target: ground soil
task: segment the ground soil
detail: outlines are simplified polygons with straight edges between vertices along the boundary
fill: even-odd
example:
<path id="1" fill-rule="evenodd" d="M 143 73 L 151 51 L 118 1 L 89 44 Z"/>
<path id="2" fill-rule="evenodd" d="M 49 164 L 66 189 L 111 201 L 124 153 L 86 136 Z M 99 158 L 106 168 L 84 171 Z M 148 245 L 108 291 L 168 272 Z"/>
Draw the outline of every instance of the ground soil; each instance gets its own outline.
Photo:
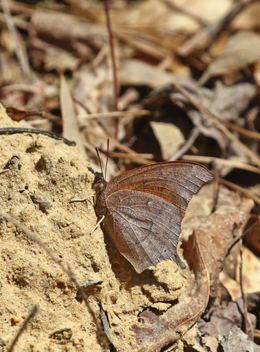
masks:
<path id="1" fill-rule="evenodd" d="M 100 313 L 99 302 L 101 302 L 111 325 L 111 336 L 118 351 L 132 351 L 135 340 L 130 327 L 138 321 L 138 315 L 145 307 L 153 307 L 162 312 L 168 309 L 172 303 L 185 289 L 187 270 L 180 270 L 174 262 L 162 262 L 154 268 L 146 270 L 141 274 L 137 274 L 132 267 L 118 252 L 109 238 L 98 228 L 91 236 L 90 233 L 97 221 L 92 205 L 87 202 L 77 202 L 69 203 L 71 199 L 88 197 L 93 193 L 92 184 L 95 176 L 88 168 L 88 163 L 80 153 L 77 147 L 66 146 L 63 142 L 41 135 L 28 134 L 0 135 L 0 170 L 9 170 L 0 174 L 1 210 L 12 215 L 36 234 L 64 265 L 69 264 L 80 284 L 85 287 L 90 281 L 100 282 L 86 287 L 89 304 L 94 313 L 94 318 L 80 297 L 76 287 L 56 263 L 47 255 L 45 251 L 12 224 L 0 217 L 0 351 L 5 352 L 33 307 L 37 305 L 39 310 L 37 315 L 32 319 L 16 345 L 15 351 L 108 351 L 110 347 L 101 347 L 97 337 L 97 323 Z M 6 114 L 1 105 L 0 114 L 0 127 L 17 126 Z M 192 339 L 194 334 L 190 332 L 187 337 Z"/>

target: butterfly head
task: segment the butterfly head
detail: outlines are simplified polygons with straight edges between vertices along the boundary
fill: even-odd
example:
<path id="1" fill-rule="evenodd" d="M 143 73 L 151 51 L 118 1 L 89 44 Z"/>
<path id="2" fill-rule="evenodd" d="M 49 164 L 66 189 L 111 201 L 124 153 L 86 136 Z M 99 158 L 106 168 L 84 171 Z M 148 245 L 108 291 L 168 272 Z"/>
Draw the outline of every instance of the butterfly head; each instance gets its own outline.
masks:
<path id="1" fill-rule="evenodd" d="M 106 188 L 108 182 L 103 179 L 105 178 L 103 178 L 101 179 L 94 184 L 94 189 L 96 193 L 96 194 L 100 194 L 100 193 L 104 192 L 104 191 Z"/>
<path id="2" fill-rule="evenodd" d="M 97 216 L 104 215 L 106 216 L 107 214 L 106 198 L 105 191 L 106 187 L 108 182 L 106 181 L 102 178 L 94 185 L 95 197 L 95 204 L 94 206 Z"/>

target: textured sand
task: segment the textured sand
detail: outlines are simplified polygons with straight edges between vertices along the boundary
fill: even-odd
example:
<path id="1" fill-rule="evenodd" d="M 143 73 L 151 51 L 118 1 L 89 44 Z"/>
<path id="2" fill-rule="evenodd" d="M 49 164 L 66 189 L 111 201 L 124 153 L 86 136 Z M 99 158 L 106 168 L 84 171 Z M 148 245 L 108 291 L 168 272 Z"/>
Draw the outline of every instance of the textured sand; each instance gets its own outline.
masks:
<path id="1" fill-rule="evenodd" d="M 148 307 L 153 307 L 162 312 L 168 309 L 172 303 L 185 289 L 186 282 L 185 271 L 181 271 L 173 262 L 162 262 L 155 268 L 145 270 L 141 275 L 137 274 L 129 263 L 118 253 L 110 239 L 99 228 L 90 236 L 90 232 L 96 224 L 96 217 L 92 206 L 86 202 L 68 203 L 71 198 L 83 198 L 93 193 L 91 186 L 95 176 L 88 170 L 88 163 L 80 153 L 77 147 L 69 147 L 62 142 L 40 135 L 17 134 L 0 137 L 0 171 L 4 170 L 7 162 L 11 160 L 9 171 L 0 174 L 1 210 L 10 214 L 32 230 L 64 264 L 69 264 L 79 283 L 83 286 L 90 281 L 102 281 L 97 285 L 91 285 L 86 288 L 89 303 L 95 314 L 94 320 L 70 279 L 48 255 L 24 233 L 6 220 L 0 217 L 0 352 L 6 351 L 26 317 L 35 304 L 39 307 L 38 315 L 32 319 L 16 345 L 15 351 L 104 351 L 109 349 L 100 346 L 97 339 L 96 319 L 99 319 L 100 310 L 98 304 L 101 301 L 109 319 L 112 338 L 118 351 L 131 351 L 135 341 L 130 326 L 138 321 L 138 314 Z M 1 106 L 0 113 L 0 126 L 18 126 L 5 113 Z M 20 157 L 11 158 L 14 154 Z"/>

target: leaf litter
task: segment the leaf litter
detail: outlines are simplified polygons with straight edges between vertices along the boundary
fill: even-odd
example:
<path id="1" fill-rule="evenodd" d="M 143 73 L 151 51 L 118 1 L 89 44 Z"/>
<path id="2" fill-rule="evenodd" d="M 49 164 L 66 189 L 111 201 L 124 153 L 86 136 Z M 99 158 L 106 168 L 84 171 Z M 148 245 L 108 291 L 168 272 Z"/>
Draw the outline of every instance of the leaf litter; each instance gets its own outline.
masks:
<path id="1" fill-rule="evenodd" d="M 259 226 L 256 222 L 259 215 L 259 153 L 260 125 L 259 102 L 259 31 L 259 3 L 249 0 L 233 5 L 227 0 L 207 2 L 203 0 L 181 2 L 151 0 L 146 2 L 109 1 L 111 24 L 115 48 L 115 63 L 112 62 L 102 2 L 84 3 L 73 0 L 62 3 L 48 2 L 39 7 L 22 2 L 4 2 L 1 6 L 1 60 L 2 68 L 0 100 L 10 118 L 1 107 L 1 127 L 37 128 L 61 134 L 77 143 L 77 148 L 40 134 L 30 133 L 1 135 L 2 212 L 7 212 L 40 237 L 46 246 L 70 269 L 66 274 L 21 230 L 2 218 L 0 244 L 0 308 L 1 320 L 0 351 L 7 351 L 15 340 L 14 350 L 87 351 L 110 350 L 110 340 L 117 351 L 183 351 L 187 348 L 193 351 L 235 351 L 258 350 L 260 341 L 259 324 Z M 99 171 L 95 149 L 99 149 L 102 162 L 105 166 L 108 137 L 110 141 L 107 179 L 134 167 L 178 158 L 203 163 L 215 173 L 214 184 L 205 185 L 190 203 L 182 224 L 182 233 L 178 251 L 188 267 L 183 270 L 171 261 L 164 261 L 138 275 L 127 261 L 118 253 L 110 239 L 99 230 L 89 235 L 97 220 L 89 200 L 93 193 L 91 186 L 95 177 L 91 170 Z M 118 111 L 114 112 L 115 101 L 112 69 L 113 63 L 117 67 L 119 91 Z M 42 203 L 33 201 L 32 195 L 48 200 L 50 207 L 42 209 Z M 81 288 L 87 297 L 87 307 L 82 302 Z M 119 120 L 118 133 L 115 138 L 115 117 Z M 244 238 L 244 249 L 239 250 L 239 239 Z M 69 203 L 72 198 L 86 201 Z M 105 328 L 109 341 L 102 333 Z M 91 286 L 84 282 L 98 282 Z M 31 310 L 36 305 L 37 313 Z"/>

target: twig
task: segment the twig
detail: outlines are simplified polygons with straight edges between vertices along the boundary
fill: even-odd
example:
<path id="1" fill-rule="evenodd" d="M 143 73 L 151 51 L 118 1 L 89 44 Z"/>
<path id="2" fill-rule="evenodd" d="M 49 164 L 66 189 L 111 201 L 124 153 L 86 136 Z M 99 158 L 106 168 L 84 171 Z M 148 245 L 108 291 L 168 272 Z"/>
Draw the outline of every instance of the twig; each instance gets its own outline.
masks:
<path id="1" fill-rule="evenodd" d="M 63 141 L 66 144 L 70 146 L 75 146 L 75 142 L 74 141 L 70 141 L 67 139 L 53 132 L 49 131 L 42 130 L 31 128 L 33 129 L 28 128 L 12 127 L 6 127 L 4 128 L 0 128 L 0 135 L 22 134 L 24 133 L 35 134 L 40 134 L 45 135 L 49 137 L 54 139 Z"/>
<path id="2" fill-rule="evenodd" d="M 233 247 L 242 239 L 249 233 L 250 233 L 251 230 L 260 223 L 260 214 L 259 214 L 256 221 L 242 234 L 242 236 L 239 235 L 233 242 L 231 246 L 229 248 L 226 254 L 226 257 L 228 257 Z"/>
<path id="3" fill-rule="evenodd" d="M 109 37 L 110 48 L 111 52 L 112 65 L 113 69 L 114 91 L 114 110 L 118 112 L 118 84 L 117 75 L 116 64 L 114 46 L 113 39 L 113 35 L 111 27 L 109 12 L 109 0 L 105 0 L 104 4 L 105 8 L 106 20 Z M 115 118 L 115 137 L 117 140 L 118 134 L 119 122 L 118 118 Z"/>
<path id="4" fill-rule="evenodd" d="M 81 198 L 76 198 L 69 200 L 69 203 L 80 202 L 84 202 L 90 198 L 92 198 L 95 194 L 94 192 L 93 194 L 84 198 L 80 199 Z"/>
<path id="5" fill-rule="evenodd" d="M 182 158 L 180 159 L 185 160 L 208 164 L 213 162 L 217 165 L 222 166 L 228 166 L 228 167 L 240 169 L 260 174 L 260 168 L 240 162 L 236 161 L 223 159 L 219 158 L 203 156 L 185 155 L 184 155 L 180 157 Z"/>
<path id="6" fill-rule="evenodd" d="M 209 24 L 203 18 L 196 14 L 191 12 L 183 7 L 183 8 L 177 5 L 171 1 L 169 0 L 161 0 L 161 2 L 165 4 L 167 6 L 173 11 L 176 12 L 180 12 L 180 13 L 190 17 L 193 20 L 197 22 L 201 25 L 203 26 L 207 26 Z"/>
<path id="7" fill-rule="evenodd" d="M 65 266 L 52 252 L 43 242 L 43 241 L 24 225 L 16 219 L 9 214 L 6 213 L 1 210 L 0 211 L 0 216 L 1 216 L 7 220 L 12 223 L 18 228 L 24 232 L 27 236 L 41 247 L 50 257 L 68 276 L 75 285 L 81 294 L 84 301 L 93 319 L 96 323 L 98 332 L 98 336 L 100 339 L 100 344 L 103 345 L 104 341 L 106 341 L 103 330 L 102 329 L 98 320 L 96 319 L 94 311 L 93 311 L 88 302 L 86 294 L 83 288 L 81 287 L 76 278 L 70 267 L 66 268 Z"/>
<path id="8" fill-rule="evenodd" d="M 144 158 L 139 156 L 139 154 L 126 146 L 122 144 L 116 139 L 110 136 L 109 135 L 109 140 L 111 145 L 113 145 L 124 152 L 131 154 L 132 155 L 128 158 L 131 160 L 132 160 L 132 156 L 133 154 L 136 155 L 136 161 L 138 158 L 139 162 L 137 163 L 146 164 L 150 164 L 152 163 L 148 160 Z M 100 133 L 93 131 L 89 132 L 88 133 L 97 138 L 99 138 L 103 140 L 107 140 L 108 136 L 106 136 Z M 126 156 L 127 158 L 127 155 Z"/>
<path id="9" fill-rule="evenodd" d="M 243 302 L 243 309 L 245 324 L 245 332 L 249 337 L 252 341 L 253 337 L 252 335 L 253 331 L 251 322 L 249 319 L 247 305 L 247 297 L 244 290 L 243 283 L 243 250 L 242 239 L 240 239 L 239 244 L 240 259 L 239 272 L 240 285 L 241 295 Z"/>
<path id="10" fill-rule="evenodd" d="M 259 107 L 255 106 L 254 108 L 250 109 L 246 116 L 247 123 L 248 125 L 248 129 L 251 131 L 249 132 L 257 133 L 257 130 L 255 126 L 255 121 L 259 112 Z M 252 140 L 250 144 L 251 144 L 251 146 L 250 148 L 253 152 L 258 153 L 258 149 L 260 144 L 259 140 Z M 260 132 L 259 135 L 260 137 Z"/>
<path id="11" fill-rule="evenodd" d="M 85 104 L 74 96 L 72 94 L 72 100 L 73 98 L 74 102 L 78 104 L 85 109 L 88 114 L 91 114 L 92 112 L 86 104 Z"/>
<path id="12" fill-rule="evenodd" d="M 18 332 L 15 337 L 11 345 L 8 350 L 8 352 L 12 352 L 15 346 L 15 345 L 23 332 L 24 332 L 30 320 L 35 316 L 38 311 L 38 309 L 36 305 L 35 305 L 30 313 L 24 321 Z"/>
<path id="13" fill-rule="evenodd" d="M 209 50 L 219 36 L 221 32 L 225 28 L 226 28 L 233 19 L 247 6 L 253 2 L 259 0 L 243 0 L 236 2 L 229 12 L 219 21 L 210 28 L 208 28 L 209 33 L 211 37 L 211 39 L 204 49 L 204 52 Z"/>
<path id="14" fill-rule="evenodd" d="M 109 118 L 113 117 L 122 118 L 128 115 L 133 115 L 131 116 L 139 117 L 149 115 L 151 115 L 151 112 L 149 110 L 145 110 L 141 109 L 143 110 L 136 110 L 122 111 L 104 112 L 100 113 L 84 114 L 77 115 L 77 118 L 82 120 L 85 121 L 92 119 L 105 118 Z"/>
<path id="15" fill-rule="evenodd" d="M 200 133 L 200 129 L 197 127 L 195 127 L 191 132 L 189 137 L 184 146 L 179 149 L 178 151 L 173 154 L 169 160 L 170 161 L 174 161 L 179 159 L 183 154 L 189 150 L 191 146 L 192 146 L 199 135 Z"/>
<path id="16" fill-rule="evenodd" d="M 104 327 L 105 335 L 106 333 L 107 338 L 112 345 L 114 346 L 114 345 L 110 332 L 110 328 L 108 319 L 106 313 L 103 308 L 101 300 L 99 303 L 100 313 L 100 318 Z"/>
<path id="17" fill-rule="evenodd" d="M 231 123 L 228 121 L 223 121 L 223 124 L 234 131 L 238 132 L 240 134 L 249 138 L 256 139 L 256 140 L 260 140 L 260 133 L 259 133 L 255 131 L 251 131 L 243 128 Z"/>
<path id="18" fill-rule="evenodd" d="M 2 174 L 10 171 L 11 170 L 8 169 L 0 171 L 0 176 Z"/>
<path id="19" fill-rule="evenodd" d="M 149 165 L 155 163 L 152 161 L 148 160 L 148 159 L 151 155 L 150 156 L 149 154 L 147 159 L 147 155 L 143 156 L 139 154 L 129 153 L 113 152 L 109 152 L 109 157 L 116 158 L 128 159 L 137 164 L 144 165 Z M 153 155 L 152 156 L 153 158 Z"/>
<path id="20" fill-rule="evenodd" d="M 228 181 L 221 178 L 219 178 L 219 182 L 224 185 L 231 188 L 236 190 L 241 193 L 245 196 L 249 198 L 252 198 L 256 203 L 260 205 L 260 198 L 254 194 L 254 193 L 239 186 L 233 183 Z"/>
<path id="21" fill-rule="evenodd" d="M 13 39 L 15 43 L 15 49 L 17 58 L 21 66 L 23 74 L 28 82 L 31 82 L 31 72 L 28 59 L 26 55 L 26 51 L 22 49 L 21 43 L 18 38 L 17 34 L 12 18 L 8 2 L 7 0 L 1 0 L 2 4 L 3 11 L 6 19 L 7 26 L 9 30 L 10 34 Z"/>
<path id="22" fill-rule="evenodd" d="M 213 200 L 212 204 L 211 213 L 214 213 L 217 207 L 218 198 L 219 194 L 219 174 L 217 169 L 215 167 L 214 169 L 214 185 Z"/>
<path id="23" fill-rule="evenodd" d="M 201 51 L 203 48 L 203 53 L 209 50 L 212 45 L 219 36 L 221 32 L 234 18 L 240 12 L 247 6 L 251 3 L 259 0 L 242 0 L 236 2 L 229 12 L 222 18 L 218 21 L 210 25 L 204 27 L 199 30 L 190 38 L 183 43 L 177 50 L 177 52 L 179 55 L 187 57 L 189 55 L 195 50 L 199 48 Z"/>
<path id="24" fill-rule="evenodd" d="M 178 84 L 177 83 L 173 83 L 174 87 L 184 95 L 195 107 L 217 127 L 230 141 L 232 141 L 238 145 L 251 160 L 251 161 L 259 167 L 260 167 L 260 158 L 248 148 L 229 131 L 219 120 L 217 116 L 213 114 L 210 110 L 205 107 L 191 94 L 185 89 Z"/>

